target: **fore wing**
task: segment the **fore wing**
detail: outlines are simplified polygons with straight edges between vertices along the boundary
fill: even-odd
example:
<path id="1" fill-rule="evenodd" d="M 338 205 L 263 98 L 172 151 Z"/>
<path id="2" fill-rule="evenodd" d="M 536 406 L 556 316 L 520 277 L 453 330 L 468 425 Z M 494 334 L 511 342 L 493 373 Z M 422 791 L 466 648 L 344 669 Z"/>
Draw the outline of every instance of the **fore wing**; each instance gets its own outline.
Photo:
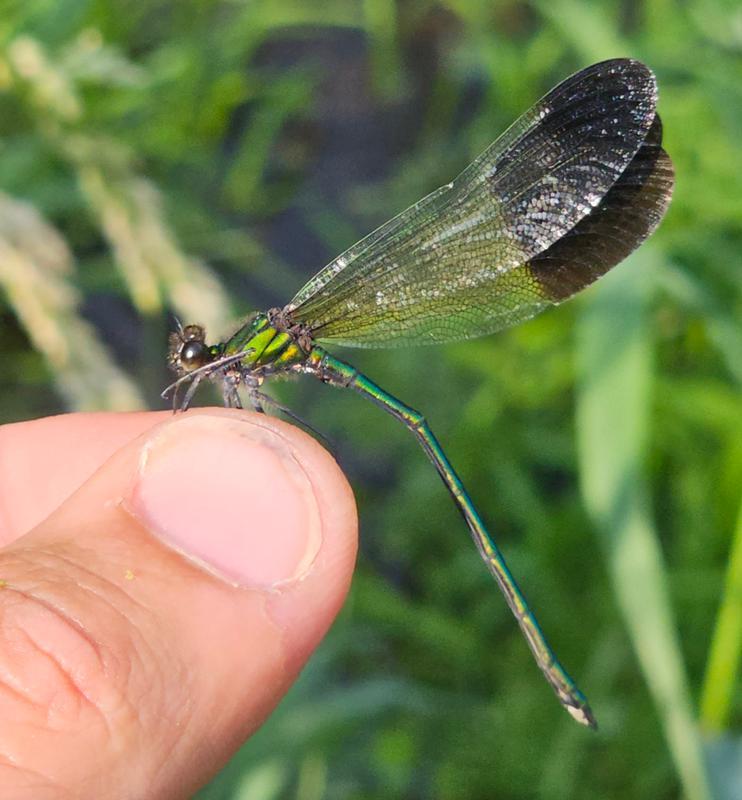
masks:
<path id="1" fill-rule="evenodd" d="M 671 166 L 661 147 L 661 128 L 655 113 L 656 86 L 653 74 L 639 62 L 622 59 L 598 63 L 567 79 L 538 102 L 453 181 L 395 217 L 330 263 L 302 288 L 286 309 L 293 319 L 306 324 L 316 339 L 366 347 L 439 342 L 484 335 L 532 316 L 550 304 L 557 303 L 589 284 L 635 248 L 656 227 L 668 203 L 672 185 Z M 645 215 L 634 214 L 626 203 L 641 187 Z M 624 240 L 630 247 L 606 246 L 608 240 Z"/>

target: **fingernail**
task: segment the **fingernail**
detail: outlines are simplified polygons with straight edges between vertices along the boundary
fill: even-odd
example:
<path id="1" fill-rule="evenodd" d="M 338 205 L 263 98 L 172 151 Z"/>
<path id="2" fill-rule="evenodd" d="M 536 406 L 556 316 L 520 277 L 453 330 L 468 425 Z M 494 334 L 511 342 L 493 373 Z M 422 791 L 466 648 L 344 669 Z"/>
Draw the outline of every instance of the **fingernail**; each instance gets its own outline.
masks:
<path id="1" fill-rule="evenodd" d="M 287 441 L 271 429 L 235 416 L 197 415 L 176 418 L 160 429 L 143 448 L 137 479 L 129 504 L 134 514 L 156 536 L 187 557 L 235 584 L 247 587 L 272 588 L 300 579 L 310 568 L 321 546 L 321 524 L 318 506 L 310 479 Z"/>

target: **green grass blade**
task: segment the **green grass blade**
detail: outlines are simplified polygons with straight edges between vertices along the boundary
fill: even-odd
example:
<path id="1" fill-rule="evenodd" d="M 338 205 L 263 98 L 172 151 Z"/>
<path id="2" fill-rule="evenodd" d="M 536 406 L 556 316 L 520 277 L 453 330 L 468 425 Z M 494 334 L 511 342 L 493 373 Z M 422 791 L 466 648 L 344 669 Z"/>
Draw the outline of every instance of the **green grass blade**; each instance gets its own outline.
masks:
<path id="1" fill-rule="evenodd" d="M 717 733 L 723 731 L 727 726 L 732 699 L 742 655 L 742 508 L 741 504 L 735 531 L 726 575 L 724 593 L 719 610 L 712 640 L 702 693 L 701 706 L 701 719 L 704 729 Z"/>
<path id="2" fill-rule="evenodd" d="M 578 352 L 580 376 L 577 412 L 582 495 L 601 538 L 616 598 L 657 710 L 686 796 L 691 800 L 704 800 L 711 797 L 668 592 L 666 571 L 651 513 L 643 466 L 648 431 L 652 362 L 652 342 L 646 315 L 652 276 L 656 271 L 651 248 L 646 248 L 625 267 L 611 274 L 597 287 L 578 327 Z"/>

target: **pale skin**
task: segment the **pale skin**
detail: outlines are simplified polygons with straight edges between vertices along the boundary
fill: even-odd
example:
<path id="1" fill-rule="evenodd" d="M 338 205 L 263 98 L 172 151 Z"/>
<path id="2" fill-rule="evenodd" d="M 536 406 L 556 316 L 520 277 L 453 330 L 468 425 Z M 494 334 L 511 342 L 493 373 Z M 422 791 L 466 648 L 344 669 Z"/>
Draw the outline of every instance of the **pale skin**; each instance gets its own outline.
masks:
<path id="1" fill-rule="evenodd" d="M 277 705 L 331 624 L 346 596 L 356 555 L 357 521 L 351 490 L 333 459 L 310 436 L 280 421 L 244 411 L 201 409 L 183 414 L 159 413 L 67 415 L 0 427 L 0 720 L 0 787 L 13 800 L 56 800 L 71 798 L 188 798 L 214 775 Z"/>

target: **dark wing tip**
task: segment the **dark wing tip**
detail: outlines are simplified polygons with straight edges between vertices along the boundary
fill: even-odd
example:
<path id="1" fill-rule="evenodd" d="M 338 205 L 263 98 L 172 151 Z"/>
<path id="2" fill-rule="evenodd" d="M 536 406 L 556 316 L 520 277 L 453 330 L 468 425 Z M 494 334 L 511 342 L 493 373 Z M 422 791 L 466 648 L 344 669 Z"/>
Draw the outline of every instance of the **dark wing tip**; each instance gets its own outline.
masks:
<path id="1" fill-rule="evenodd" d="M 627 163 L 636 151 L 655 119 L 658 90 L 655 74 L 644 64 L 634 59 L 619 58 L 596 63 L 574 74 L 555 87 L 539 104 L 551 108 L 580 106 L 599 110 L 605 109 L 604 116 L 596 113 L 595 122 L 610 123 L 602 133 L 609 136 L 618 136 L 624 139 L 623 149 L 627 151 Z M 612 118 L 608 111 L 614 111 Z"/>
<path id="2" fill-rule="evenodd" d="M 656 229 L 668 208 L 674 185 L 673 165 L 668 155 L 662 148 L 662 124 L 659 115 L 655 115 L 653 122 L 641 147 L 614 185 L 595 208 L 564 236 L 529 262 L 528 269 L 547 299 L 556 303 L 563 301 L 598 279 L 630 254 Z"/>
<path id="3" fill-rule="evenodd" d="M 645 64 L 638 60 L 630 58 L 614 58 L 595 63 L 577 72 L 565 80 L 563 84 L 578 78 L 587 80 L 604 79 L 614 76 L 614 79 L 628 84 L 649 97 L 657 98 L 657 85 L 656 78 L 652 70 Z"/>

